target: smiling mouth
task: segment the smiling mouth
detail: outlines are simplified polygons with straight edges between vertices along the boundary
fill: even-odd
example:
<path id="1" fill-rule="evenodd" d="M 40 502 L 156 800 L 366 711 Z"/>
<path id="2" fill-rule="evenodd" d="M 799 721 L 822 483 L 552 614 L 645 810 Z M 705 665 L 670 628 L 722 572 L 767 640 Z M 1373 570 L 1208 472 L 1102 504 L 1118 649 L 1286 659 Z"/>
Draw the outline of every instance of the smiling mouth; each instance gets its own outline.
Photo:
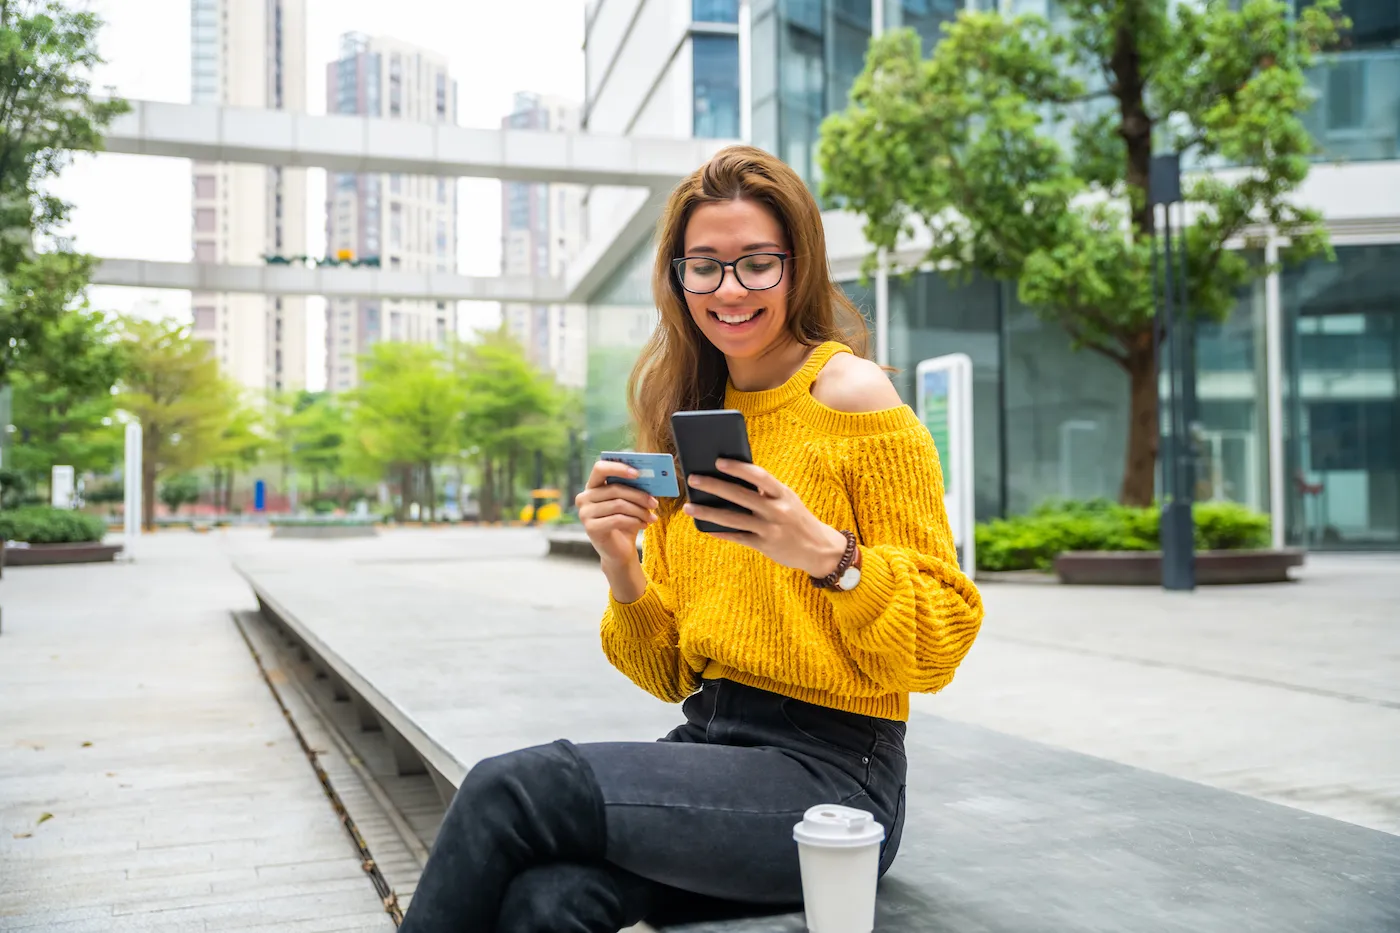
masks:
<path id="1" fill-rule="evenodd" d="M 766 309 L 759 308 L 751 311 L 733 312 L 722 312 L 710 311 L 709 313 L 714 319 L 727 326 L 735 327 L 746 324 L 762 315 Z"/>

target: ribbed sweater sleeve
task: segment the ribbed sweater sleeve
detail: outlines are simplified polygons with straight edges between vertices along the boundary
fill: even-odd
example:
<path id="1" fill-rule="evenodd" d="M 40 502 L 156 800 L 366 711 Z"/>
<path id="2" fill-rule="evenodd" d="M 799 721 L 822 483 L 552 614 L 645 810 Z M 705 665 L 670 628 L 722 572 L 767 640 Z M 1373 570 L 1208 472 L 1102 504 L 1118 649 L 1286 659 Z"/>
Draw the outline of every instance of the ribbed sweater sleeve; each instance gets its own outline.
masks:
<path id="1" fill-rule="evenodd" d="M 983 619 L 983 605 L 977 587 L 960 570 L 945 506 L 942 471 L 932 438 L 922 424 L 876 435 L 850 438 L 845 462 L 853 472 L 846 477 L 858 524 L 856 531 L 862 545 L 861 583 L 850 592 L 828 591 L 838 628 L 859 670 L 890 691 L 934 692 L 946 686 L 973 643 Z"/>
<path id="2" fill-rule="evenodd" d="M 602 648 L 610 663 L 645 691 L 667 702 L 680 702 L 694 692 L 698 684 L 698 676 L 684 660 L 678 647 L 678 634 L 674 596 L 668 584 L 669 576 L 665 553 L 665 526 L 670 519 L 665 518 L 650 525 L 644 533 L 643 552 L 643 569 L 648 581 L 647 589 L 635 602 L 620 603 L 611 595 L 601 623 Z"/>

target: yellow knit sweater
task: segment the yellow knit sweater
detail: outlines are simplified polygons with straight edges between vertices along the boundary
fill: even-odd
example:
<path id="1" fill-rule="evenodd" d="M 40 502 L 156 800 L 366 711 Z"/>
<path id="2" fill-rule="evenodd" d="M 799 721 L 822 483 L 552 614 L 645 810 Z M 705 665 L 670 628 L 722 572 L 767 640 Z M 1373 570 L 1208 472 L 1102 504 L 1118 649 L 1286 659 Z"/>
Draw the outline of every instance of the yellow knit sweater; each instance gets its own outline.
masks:
<path id="1" fill-rule="evenodd" d="M 907 720 L 910 692 L 935 692 L 948 684 L 979 630 L 984 610 L 976 587 L 959 569 L 945 507 L 941 468 L 931 436 L 908 406 L 872 413 L 842 413 L 823 405 L 810 394 L 811 385 L 832 354 L 850 351 L 839 343 L 820 346 L 801 370 L 779 388 L 756 392 L 727 391 L 726 405 L 745 414 L 754 461 L 792 489 L 820 521 L 856 534 L 863 550 L 861 583 L 850 593 L 815 589 L 804 572 L 784 567 L 748 547 L 707 537 L 679 510 L 651 525 L 644 534 L 643 565 L 649 583 L 642 597 L 627 605 L 611 599 L 600 626 L 605 654 L 617 668 L 645 690 L 666 701 L 679 702 L 698 689 L 699 679 L 727 679 L 819 705 L 888 719 Z"/>

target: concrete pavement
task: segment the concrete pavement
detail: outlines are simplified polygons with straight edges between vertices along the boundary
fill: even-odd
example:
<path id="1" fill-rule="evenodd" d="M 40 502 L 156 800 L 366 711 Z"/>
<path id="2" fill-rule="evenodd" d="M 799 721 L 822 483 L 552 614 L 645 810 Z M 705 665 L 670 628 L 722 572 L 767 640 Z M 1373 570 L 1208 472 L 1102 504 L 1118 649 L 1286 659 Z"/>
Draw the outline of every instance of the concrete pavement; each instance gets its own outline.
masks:
<path id="1" fill-rule="evenodd" d="M 302 933 L 394 929 L 324 793 L 230 618 L 229 610 L 253 602 L 214 540 L 172 531 L 147 538 L 136 564 L 8 569 L 0 586 L 5 625 L 0 648 L 0 930 L 62 933 L 227 930 Z"/>

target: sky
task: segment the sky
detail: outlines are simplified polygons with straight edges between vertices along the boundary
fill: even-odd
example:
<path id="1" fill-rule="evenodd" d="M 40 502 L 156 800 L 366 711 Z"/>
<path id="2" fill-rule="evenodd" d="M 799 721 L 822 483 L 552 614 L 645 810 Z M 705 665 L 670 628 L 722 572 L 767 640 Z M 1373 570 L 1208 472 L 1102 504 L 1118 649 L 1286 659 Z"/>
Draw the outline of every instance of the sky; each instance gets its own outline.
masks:
<path id="1" fill-rule="evenodd" d="M 582 100 L 585 0 L 307 0 L 307 110 L 325 113 L 325 65 L 338 57 L 340 36 L 349 31 L 396 38 L 443 54 L 458 85 L 458 122 L 463 126 L 497 128 L 519 90 Z M 178 261 L 191 260 L 190 170 L 188 160 L 107 154 L 79 154 L 53 189 L 76 206 L 67 232 L 75 248 L 102 257 Z M 125 98 L 188 102 L 190 94 L 190 0 L 75 0 L 75 4 L 96 11 L 106 22 L 97 46 L 106 63 L 93 74 L 94 90 L 110 87 Z M 464 274 L 497 275 L 500 268 L 500 183 L 492 180 L 459 179 L 458 267 Z M 189 295 L 184 292 L 93 287 L 90 294 L 94 308 L 153 316 L 175 316 L 188 321 Z M 308 303 L 309 388 L 321 388 L 324 381 L 324 301 L 312 298 Z M 324 170 L 308 170 L 308 254 L 319 255 L 324 247 Z M 483 303 L 461 303 L 460 326 L 464 332 L 499 321 L 499 306 Z"/>

